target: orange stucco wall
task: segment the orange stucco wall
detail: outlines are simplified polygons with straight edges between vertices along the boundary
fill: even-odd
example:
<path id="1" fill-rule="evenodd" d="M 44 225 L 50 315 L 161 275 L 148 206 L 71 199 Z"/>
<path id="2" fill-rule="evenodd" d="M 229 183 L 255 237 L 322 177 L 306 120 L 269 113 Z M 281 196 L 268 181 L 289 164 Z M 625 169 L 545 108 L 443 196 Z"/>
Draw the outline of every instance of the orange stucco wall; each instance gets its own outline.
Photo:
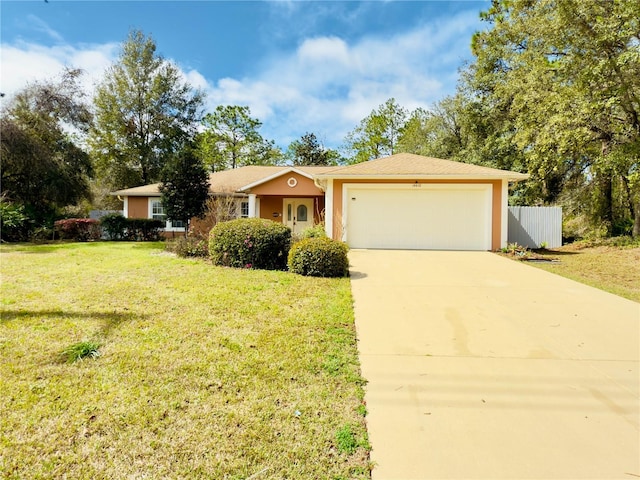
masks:
<path id="1" fill-rule="evenodd" d="M 148 218 L 149 214 L 149 210 L 148 197 L 133 197 L 129 196 L 128 199 L 128 218 Z"/>
<path id="2" fill-rule="evenodd" d="M 423 180 L 418 182 L 424 184 L 488 184 L 492 185 L 492 230 L 491 234 L 492 242 L 492 250 L 500 249 L 501 245 L 501 210 L 502 206 L 501 197 L 501 191 L 502 185 L 501 180 Z M 393 181 L 395 180 L 381 180 L 373 182 L 370 180 L 352 180 L 334 180 L 333 201 L 333 239 L 342 239 L 342 200 L 343 186 L 345 183 L 354 184 L 360 183 L 367 184 L 377 183 L 382 184 L 413 184 L 416 180 Z"/>
<path id="3" fill-rule="evenodd" d="M 260 196 L 267 195 L 274 195 L 284 197 L 298 197 L 323 196 L 323 192 L 314 184 L 313 180 L 291 171 L 290 173 L 283 175 L 263 184 L 257 186 L 251 189 L 250 193 Z M 293 187 L 289 186 L 287 182 L 291 178 L 296 178 L 297 184 Z"/>
<path id="4" fill-rule="evenodd" d="M 274 196 L 260 196 L 260 217 L 264 219 L 269 219 L 278 222 L 282 223 L 283 199 L 282 197 Z M 278 214 L 278 216 L 274 216 L 274 212 Z"/>
<path id="5" fill-rule="evenodd" d="M 285 198 L 294 198 L 298 196 L 260 196 L 260 217 L 266 219 L 270 219 L 275 221 L 282 222 L 282 217 Z M 323 196 L 321 197 L 314 197 L 314 221 L 316 224 L 322 222 L 324 218 L 325 201 Z M 274 217 L 273 213 L 278 213 L 279 217 Z"/>

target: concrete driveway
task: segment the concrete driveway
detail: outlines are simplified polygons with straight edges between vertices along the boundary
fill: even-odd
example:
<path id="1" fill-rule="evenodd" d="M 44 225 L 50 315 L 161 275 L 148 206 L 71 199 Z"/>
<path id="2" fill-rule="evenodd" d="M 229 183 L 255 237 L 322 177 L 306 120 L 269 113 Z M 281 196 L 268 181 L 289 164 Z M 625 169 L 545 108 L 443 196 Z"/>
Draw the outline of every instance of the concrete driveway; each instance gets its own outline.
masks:
<path id="1" fill-rule="evenodd" d="M 351 250 L 350 255 L 353 294 L 362 373 L 368 381 L 366 389 L 367 415 L 375 480 L 407 479 L 517 479 L 640 478 L 640 308 L 639 304 L 487 252 Z"/>

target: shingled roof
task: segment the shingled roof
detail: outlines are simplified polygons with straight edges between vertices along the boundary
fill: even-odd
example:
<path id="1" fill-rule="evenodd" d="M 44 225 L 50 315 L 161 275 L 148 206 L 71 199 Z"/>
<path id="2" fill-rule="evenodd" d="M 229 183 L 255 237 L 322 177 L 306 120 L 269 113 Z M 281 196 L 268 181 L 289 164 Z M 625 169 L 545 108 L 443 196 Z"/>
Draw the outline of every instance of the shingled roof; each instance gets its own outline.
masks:
<path id="1" fill-rule="evenodd" d="M 517 180 L 523 180 L 529 177 L 525 174 L 454 161 L 422 156 L 408 153 L 401 153 L 344 167 L 337 167 L 331 170 L 317 174 L 317 178 L 370 178 L 374 177 L 395 178 L 417 177 L 422 178 L 444 178 L 448 179 L 463 178 L 487 178 Z"/>
<path id="2" fill-rule="evenodd" d="M 219 193 L 232 193 L 237 192 L 249 185 L 293 171 L 297 171 L 311 178 L 321 173 L 335 169 L 335 167 L 309 166 L 247 166 L 238 168 L 211 173 L 209 176 L 210 191 L 212 194 Z M 160 183 L 153 184 L 123 189 L 112 193 L 112 195 L 127 196 L 150 196 L 159 195 L 159 187 Z"/>

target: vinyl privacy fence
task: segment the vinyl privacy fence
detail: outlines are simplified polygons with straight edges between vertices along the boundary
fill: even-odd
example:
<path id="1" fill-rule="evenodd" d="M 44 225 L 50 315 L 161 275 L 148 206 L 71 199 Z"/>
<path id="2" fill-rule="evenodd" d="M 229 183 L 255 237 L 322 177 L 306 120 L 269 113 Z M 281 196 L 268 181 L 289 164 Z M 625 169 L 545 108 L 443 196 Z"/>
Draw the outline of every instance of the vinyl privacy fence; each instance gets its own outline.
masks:
<path id="1" fill-rule="evenodd" d="M 554 248 L 562 246 L 562 207 L 508 207 L 509 212 L 508 219 L 508 243 L 514 243 L 531 248 L 540 248 L 544 242 L 548 248 Z"/>

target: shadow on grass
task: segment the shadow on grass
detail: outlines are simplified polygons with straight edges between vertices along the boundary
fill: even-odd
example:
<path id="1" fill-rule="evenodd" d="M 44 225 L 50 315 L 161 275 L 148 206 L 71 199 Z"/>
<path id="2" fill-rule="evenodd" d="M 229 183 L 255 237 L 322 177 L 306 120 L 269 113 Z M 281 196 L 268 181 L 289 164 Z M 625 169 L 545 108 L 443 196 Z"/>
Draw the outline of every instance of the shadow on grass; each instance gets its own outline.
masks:
<path id="1" fill-rule="evenodd" d="M 10 322 L 22 319 L 37 318 L 66 318 L 82 320 L 98 320 L 103 324 L 96 333 L 96 337 L 107 338 L 115 328 L 125 322 L 144 319 L 148 316 L 138 314 L 111 312 L 97 312 L 93 311 L 79 312 L 75 312 L 59 310 L 43 310 L 39 311 L 31 310 L 20 310 L 16 311 L 0 310 L 0 325 L 5 325 Z"/>
<path id="2" fill-rule="evenodd" d="M 546 257 L 567 256 L 578 255 L 582 253 L 578 251 L 559 251 L 555 250 L 535 249 L 537 250 L 532 250 L 535 254 Z"/>
<path id="3" fill-rule="evenodd" d="M 56 244 L 5 244 L 0 248 L 0 252 L 5 253 L 13 253 L 15 252 L 31 254 L 36 254 L 51 253 L 60 250 L 61 246 Z"/>
<path id="4" fill-rule="evenodd" d="M 86 248 L 94 248 L 105 244 L 120 245 L 124 245 L 129 246 L 134 249 L 149 250 L 164 249 L 164 241 L 147 241 L 143 242 L 123 241 L 113 241 L 103 240 L 84 242 L 75 242 L 67 240 L 53 240 L 40 243 L 5 243 L 0 245 L 0 252 L 9 253 L 15 252 L 39 254 L 46 253 L 50 253 L 65 249 L 74 249 L 79 247 Z"/>
<path id="5" fill-rule="evenodd" d="M 74 242 L 67 240 L 52 240 L 50 241 L 46 241 L 30 243 L 6 243 L 1 246 L 0 251 L 7 253 L 15 252 L 39 254 L 55 252 L 61 250 L 67 250 L 74 249 L 81 245 L 83 248 L 92 247 L 96 247 L 102 243 L 97 241 L 83 242 Z"/>

